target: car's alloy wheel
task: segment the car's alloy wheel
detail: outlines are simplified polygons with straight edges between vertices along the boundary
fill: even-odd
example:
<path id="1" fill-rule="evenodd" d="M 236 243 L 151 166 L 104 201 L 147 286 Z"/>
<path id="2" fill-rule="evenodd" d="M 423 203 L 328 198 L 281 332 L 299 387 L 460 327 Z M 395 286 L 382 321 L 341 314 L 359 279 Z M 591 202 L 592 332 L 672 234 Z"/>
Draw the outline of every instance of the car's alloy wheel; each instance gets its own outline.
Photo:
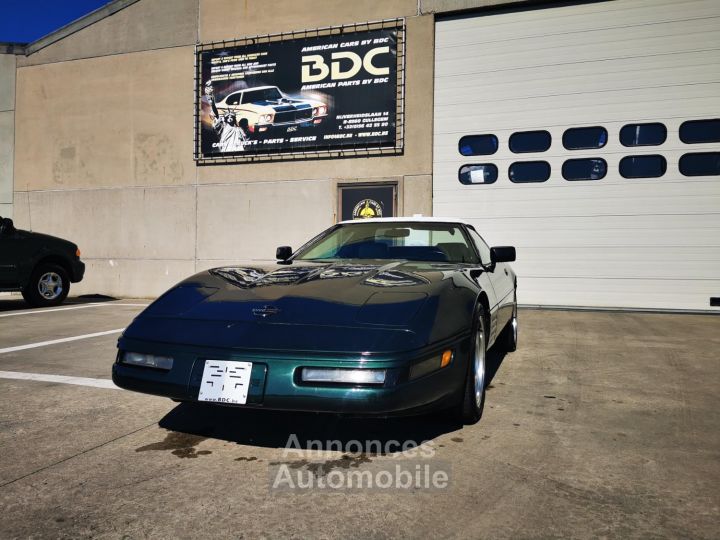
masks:
<path id="1" fill-rule="evenodd" d="M 57 305 L 63 302 L 69 293 L 70 283 L 69 276 L 66 270 L 60 265 L 51 263 L 40 263 L 33 271 L 29 281 L 22 293 L 25 300 L 33 306 L 42 307 L 47 307 Z"/>
<path id="2" fill-rule="evenodd" d="M 46 300 L 54 300 L 62 295 L 63 289 L 63 280 L 56 272 L 47 272 L 40 277 L 37 285 L 39 294 Z"/>
<path id="3" fill-rule="evenodd" d="M 459 420 L 466 424 L 474 424 L 480 420 L 484 408 L 486 377 L 486 366 L 487 338 L 484 311 L 478 307 L 475 318 L 475 323 L 473 327 L 472 348 L 468 357 L 467 369 L 462 400 L 458 406 Z"/>
<path id="4" fill-rule="evenodd" d="M 486 351 L 484 325 L 480 324 L 475 336 L 474 359 L 474 381 L 475 403 L 478 408 L 482 406 L 484 397 L 485 385 L 485 371 Z"/>

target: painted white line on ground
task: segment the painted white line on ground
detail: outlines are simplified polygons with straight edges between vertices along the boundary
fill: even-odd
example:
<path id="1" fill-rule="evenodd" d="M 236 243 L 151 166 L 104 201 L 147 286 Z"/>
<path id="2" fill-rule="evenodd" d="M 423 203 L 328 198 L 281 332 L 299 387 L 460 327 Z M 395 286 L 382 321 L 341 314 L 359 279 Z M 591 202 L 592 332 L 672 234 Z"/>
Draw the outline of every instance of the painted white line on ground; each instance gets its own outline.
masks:
<path id="1" fill-rule="evenodd" d="M 38 309 L 30 311 L 13 312 L 0 314 L 0 318 L 5 317 L 17 316 L 24 315 L 31 315 L 36 314 L 49 313 L 59 311 L 63 311 L 81 309 L 92 307 L 94 307 L 101 304 L 90 303 L 78 306 L 66 307 L 51 309 Z"/>
<path id="2" fill-rule="evenodd" d="M 70 337 L 47 341 L 28 344 L 0 349 L 0 354 L 4 354 L 29 349 L 47 346 L 62 343 L 86 339 L 123 332 L 125 328 L 118 329 L 77 336 Z"/>
<path id="3" fill-rule="evenodd" d="M 111 389 L 119 389 L 111 380 L 81 377 L 46 374 L 31 373 L 4 371 L 0 371 L 0 379 L 5 379 L 28 380 L 59 383 L 93 387 Z"/>
<path id="4" fill-rule="evenodd" d="M 27 311 L 4 313 L 0 314 L 0 318 L 25 315 L 30 315 L 48 313 L 71 310 L 83 309 L 93 307 L 124 306 L 130 306 L 145 307 L 150 304 L 128 303 L 89 303 L 83 305 L 49 309 L 38 309 Z"/>

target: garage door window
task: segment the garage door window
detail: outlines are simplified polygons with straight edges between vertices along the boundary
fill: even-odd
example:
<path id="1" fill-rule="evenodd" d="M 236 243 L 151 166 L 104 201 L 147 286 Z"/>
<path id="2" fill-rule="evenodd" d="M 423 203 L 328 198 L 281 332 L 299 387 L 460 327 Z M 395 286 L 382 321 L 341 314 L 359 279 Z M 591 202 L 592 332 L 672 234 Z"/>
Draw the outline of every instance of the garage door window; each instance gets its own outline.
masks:
<path id="1" fill-rule="evenodd" d="M 596 158 L 588 159 L 575 159 L 565 161 L 562 168 L 562 174 L 565 179 L 570 181 L 587 180 L 598 180 L 605 177 L 607 170 L 607 164 L 604 159 Z"/>
<path id="2" fill-rule="evenodd" d="M 552 139 L 550 133 L 546 131 L 529 131 L 513 133 L 509 140 L 509 144 L 510 150 L 515 153 L 544 152 L 550 148 Z"/>
<path id="3" fill-rule="evenodd" d="M 460 183 L 467 185 L 480 184 L 490 184 L 496 182 L 498 175 L 498 168 L 493 164 L 470 164 L 462 166 L 459 170 L 458 175 Z"/>
<path id="4" fill-rule="evenodd" d="M 696 153 L 686 154 L 681 157 L 679 163 L 680 172 L 685 176 L 709 176 L 720 175 L 720 152 L 709 152 L 705 153 Z"/>
<path id="5" fill-rule="evenodd" d="M 640 146 L 650 146 L 661 145 L 666 141 L 667 135 L 667 130 L 664 124 L 660 123 L 646 123 L 644 124 L 630 124 L 623 127 L 620 132 L 620 141 L 622 145 L 627 147 Z"/>
<path id="6" fill-rule="evenodd" d="M 550 176 L 551 170 L 549 163 L 542 161 L 532 161 L 530 162 L 516 162 L 509 166 L 509 177 L 512 182 L 517 183 L 531 183 L 544 182 L 548 180 Z"/>
<path id="7" fill-rule="evenodd" d="M 607 143 L 608 135 L 606 129 L 602 127 L 584 127 L 582 128 L 572 128 L 565 131 L 563 135 L 563 145 L 566 149 L 571 150 L 592 149 L 604 147 Z"/>
<path id="8" fill-rule="evenodd" d="M 660 177 L 665 174 L 667 167 L 666 161 L 664 157 L 659 155 L 645 155 L 643 156 L 627 156 L 620 161 L 619 168 L 620 174 L 625 178 L 647 178 Z"/>
<path id="9" fill-rule="evenodd" d="M 491 134 L 487 134 L 483 135 L 473 135 L 465 136 L 460 139 L 458 147 L 459 151 L 463 156 L 491 155 L 498 151 L 498 140 L 496 136 Z"/>
<path id="10" fill-rule="evenodd" d="M 687 121 L 682 124 L 679 131 L 681 141 L 687 144 L 720 142 L 720 119 L 710 119 L 706 120 Z"/>

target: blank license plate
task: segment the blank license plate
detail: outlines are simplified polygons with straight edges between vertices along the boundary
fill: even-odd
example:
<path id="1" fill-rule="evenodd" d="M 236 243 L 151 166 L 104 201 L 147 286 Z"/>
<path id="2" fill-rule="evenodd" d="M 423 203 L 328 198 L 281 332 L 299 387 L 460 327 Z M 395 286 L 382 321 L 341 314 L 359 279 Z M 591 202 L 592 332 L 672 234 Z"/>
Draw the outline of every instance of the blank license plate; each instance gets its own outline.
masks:
<path id="1" fill-rule="evenodd" d="M 203 373 L 198 399 L 200 401 L 236 404 L 245 404 L 248 396 L 252 366 L 252 362 L 206 360 Z"/>

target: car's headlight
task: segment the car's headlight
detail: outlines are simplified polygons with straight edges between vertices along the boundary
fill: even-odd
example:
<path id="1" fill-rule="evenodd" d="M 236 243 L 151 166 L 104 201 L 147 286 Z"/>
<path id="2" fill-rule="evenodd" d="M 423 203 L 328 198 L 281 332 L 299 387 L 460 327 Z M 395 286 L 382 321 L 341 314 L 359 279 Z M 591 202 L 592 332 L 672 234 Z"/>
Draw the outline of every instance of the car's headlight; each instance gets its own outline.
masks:
<path id="1" fill-rule="evenodd" d="M 454 356 L 453 350 L 446 350 L 441 355 L 435 356 L 411 366 L 409 375 L 410 379 L 415 379 L 443 368 L 451 364 Z"/>
<path id="2" fill-rule="evenodd" d="M 127 364 L 146 367 L 149 367 L 166 370 L 170 370 L 173 365 L 173 358 L 169 357 L 147 354 L 125 351 L 121 357 L 121 362 Z"/>
<path id="3" fill-rule="evenodd" d="M 273 115 L 271 114 L 265 114 L 259 116 L 260 123 L 271 123 L 273 119 Z"/>
<path id="4" fill-rule="evenodd" d="M 345 369 L 323 368 L 302 368 L 301 375 L 302 382 L 336 383 L 347 384 L 383 384 L 385 380 L 385 370 L 377 369 Z"/>

